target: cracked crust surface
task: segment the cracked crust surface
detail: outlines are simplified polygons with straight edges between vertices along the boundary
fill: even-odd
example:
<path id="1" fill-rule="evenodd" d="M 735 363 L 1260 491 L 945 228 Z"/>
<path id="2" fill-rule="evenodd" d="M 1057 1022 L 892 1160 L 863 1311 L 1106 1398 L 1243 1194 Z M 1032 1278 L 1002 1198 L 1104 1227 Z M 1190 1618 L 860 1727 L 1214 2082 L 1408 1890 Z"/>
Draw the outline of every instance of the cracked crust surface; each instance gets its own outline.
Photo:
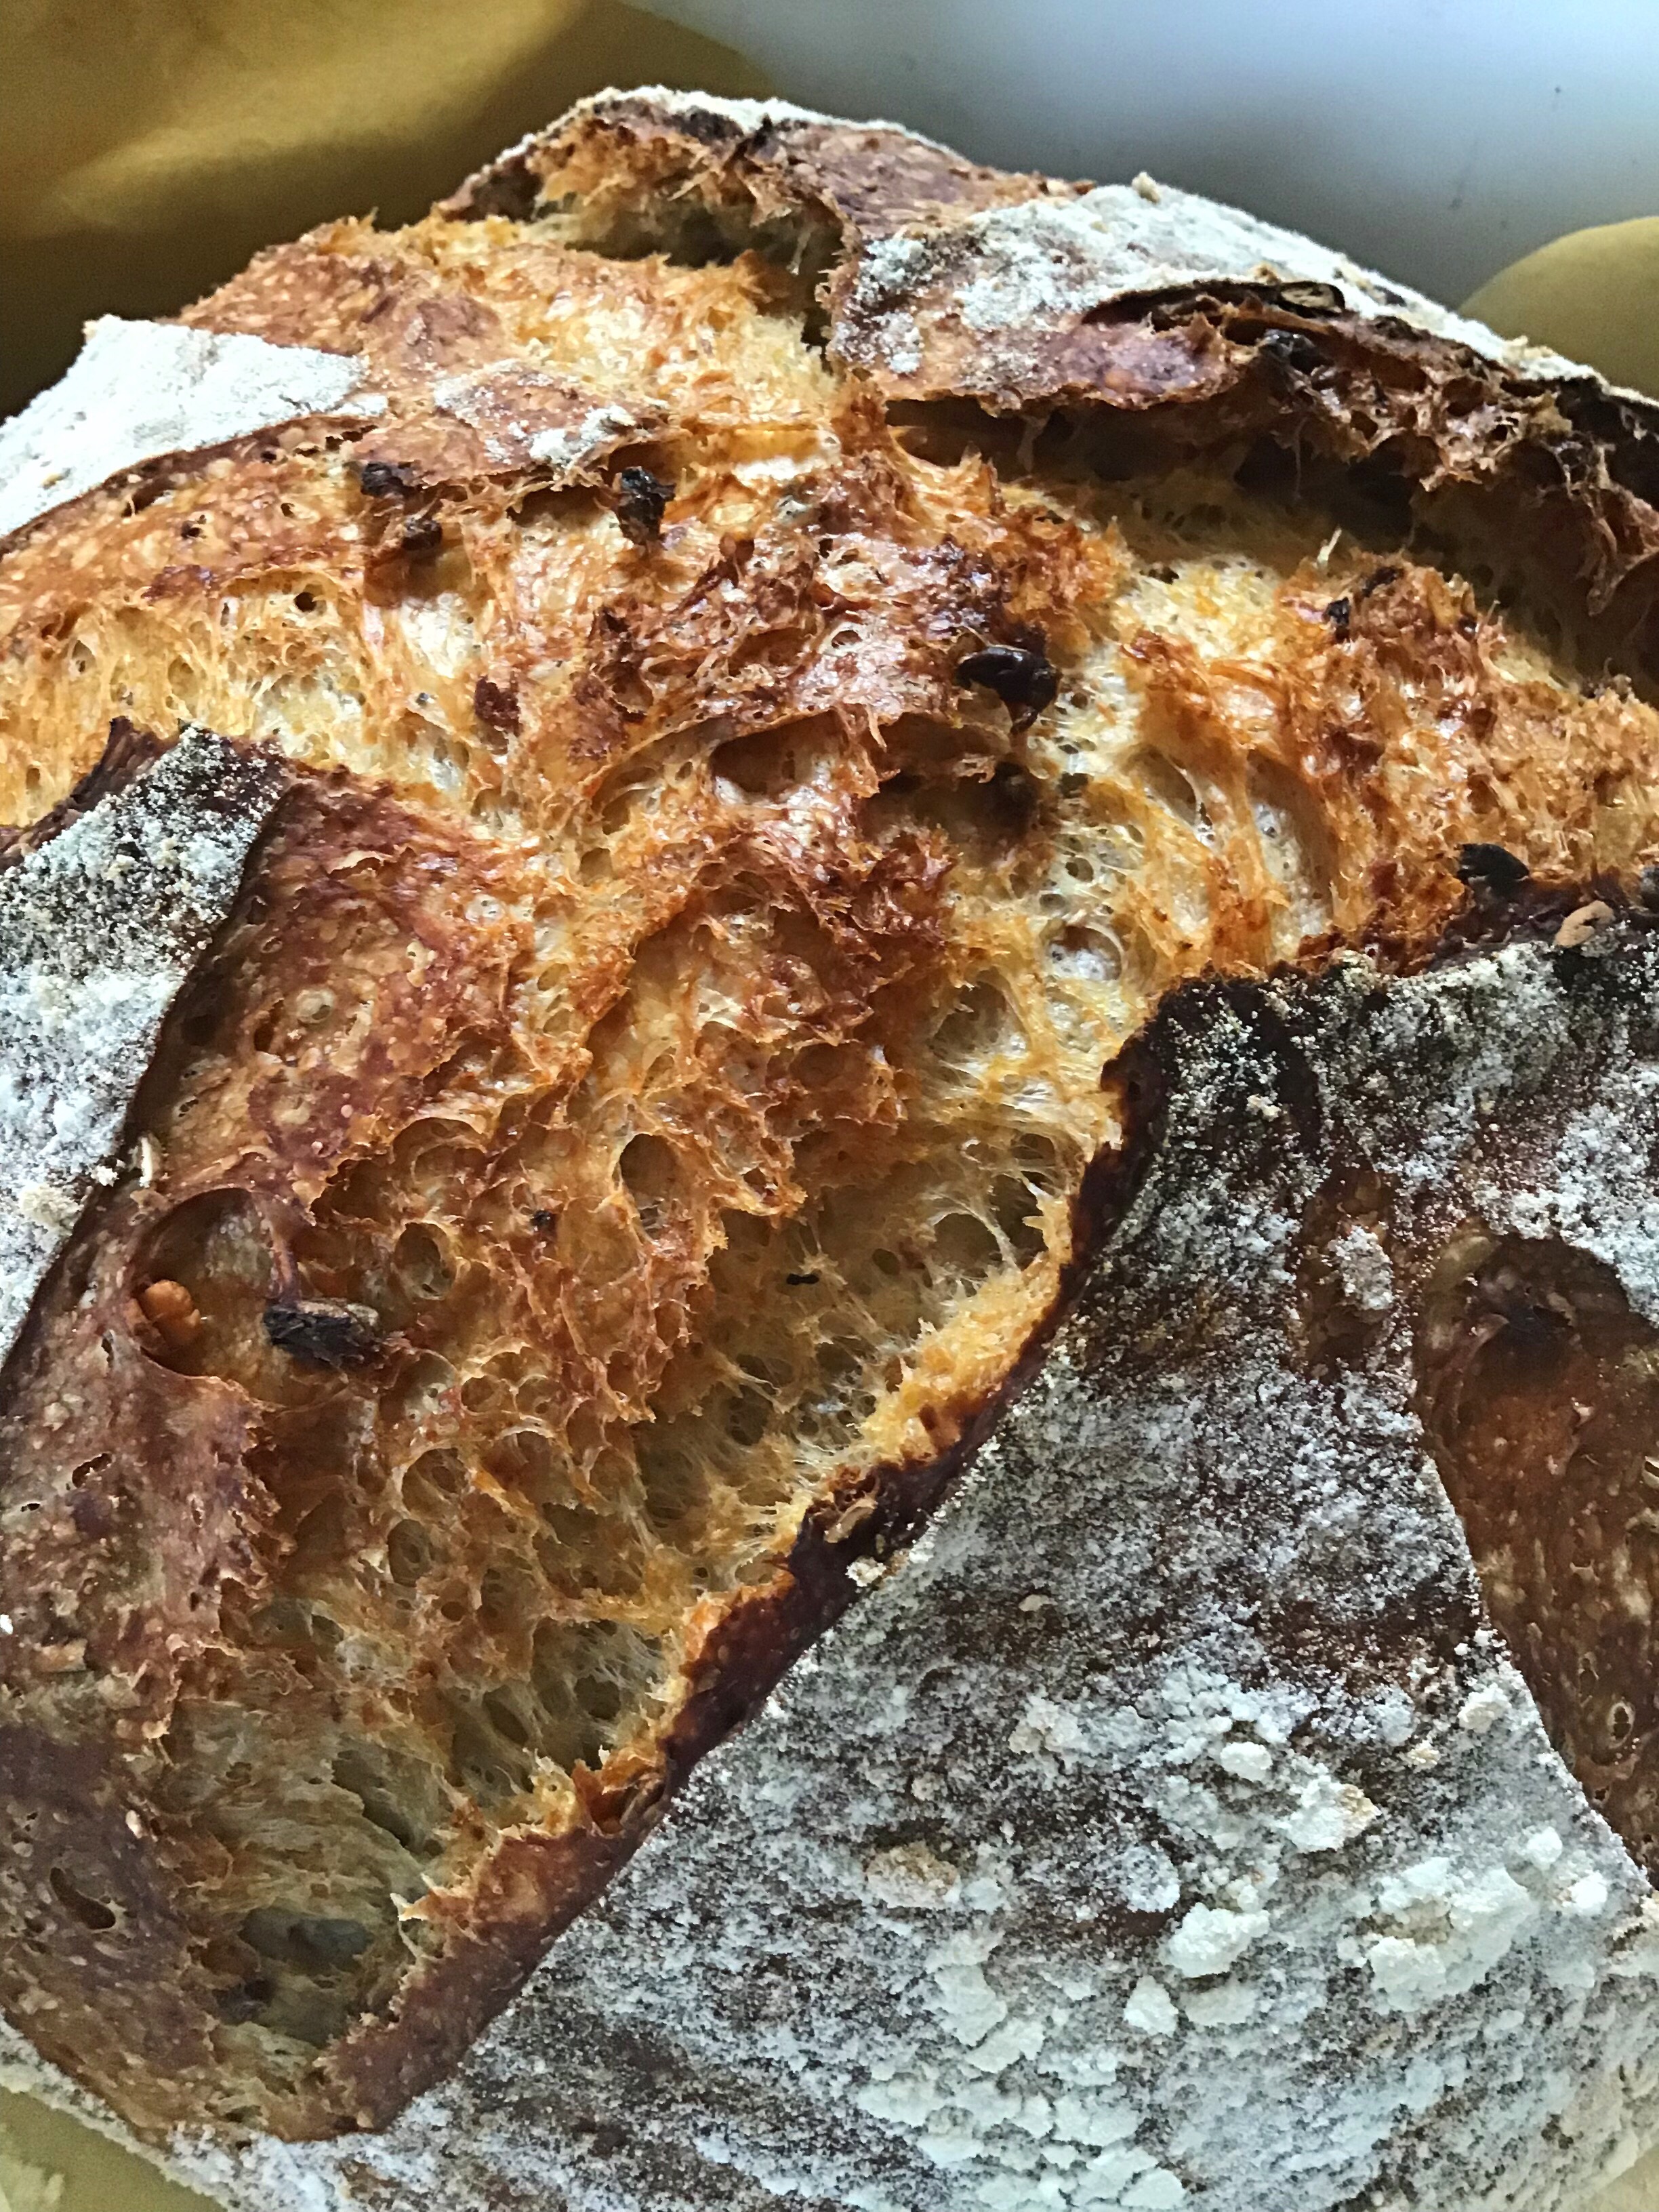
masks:
<path id="1" fill-rule="evenodd" d="M 999 175 L 896 131 L 768 108 L 631 96 L 590 103 L 402 234 L 343 222 L 269 253 L 185 319 L 188 330 L 351 362 L 355 413 L 301 414 L 191 453 L 155 453 L 15 537 L 0 572 L 0 814 L 37 820 L 96 759 L 112 714 L 166 738 L 189 719 L 286 752 L 302 785 L 140 1102 L 160 1172 L 114 1194 L 33 1319 L 9 1404 L 4 1601 L 29 1631 L 4 1650 L 20 1837 L 70 1792 L 96 1811 L 47 1866 L 19 1853 L 8 2008 L 140 2128 L 380 2125 L 449 2064 L 656 1819 L 664 1790 L 748 1709 L 940 1493 L 1063 1303 L 1089 1240 L 1088 1163 L 1123 1141 L 1122 1097 L 1100 1074 L 1184 979 L 1323 965 L 1343 946 L 1409 971 L 1488 914 L 1468 854 L 1501 852 L 1541 898 L 1616 907 L 1654 854 L 1650 410 L 1246 219 L 1173 194 Z M 144 1479 L 164 1433 L 175 1485 Z"/>
<path id="2" fill-rule="evenodd" d="M 1638 914 L 1586 958 L 1534 936 L 1401 981 L 1352 957 L 1322 976 L 1179 991 L 1121 1066 L 1136 1154 L 1093 1273 L 1043 1366 L 920 1541 L 691 1781 L 672 1817 L 445 2086 L 382 2135 L 290 2160 L 277 2146 L 194 2166 L 238 2207 L 274 2207 L 302 2172 L 331 2206 L 403 2207 L 428 2191 L 501 2212 L 554 2198 L 569 2208 L 843 2205 L 933 2212 L 969 2205 L 1514 2208 L 1577 2207 L 1654 2129 L 1659 1918 L 1650 1884 L 1559 1756 L 1563 1695 L 1635 1787 L 1655 1773 L 1651 1688 L 1622 1728 L 1608 1659 L 1633 1638 L 1647 1682 L 1647 1617 L 1626 1607 L 1610 1638 L 1571 1586 L 1584 1542 L 1652 1572 L 1644 1469 L 1659 1425 L 1627 1395 L 1652 1382 L 1659 1260 L 1645 1156 L 1656 1135 L 1655 936 Z M 1503 1515 L 1512 1470 L 1448 1446 L 1448 1399 L 1500 1416 L 1518 1365 L 1556 1409 L 1571 1364 L 1593 1533 L 1575 1512 L 1561 1579 L 1531 1593 L 1532 1645 L 1504 1643 L 1491 1616 L 1519 1556 Z M 1556 1517 L 1534 1502 L 1523 1528 L 1547 1541 Z M 1528 1685 L 1558 1699 L 1547 1735 Z"/>

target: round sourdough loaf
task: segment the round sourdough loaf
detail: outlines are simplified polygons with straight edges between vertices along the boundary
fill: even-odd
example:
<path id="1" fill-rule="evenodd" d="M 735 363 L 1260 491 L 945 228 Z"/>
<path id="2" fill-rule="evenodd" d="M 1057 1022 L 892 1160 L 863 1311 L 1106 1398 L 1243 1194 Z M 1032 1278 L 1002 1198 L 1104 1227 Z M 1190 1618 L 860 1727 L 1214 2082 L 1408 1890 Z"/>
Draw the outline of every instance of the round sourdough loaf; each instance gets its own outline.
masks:
<path id="1" fill-rule="evenodd" d="M 349 221 L 271 252 L 173 325 L 99 325 L 68 380 L 0 434 L 0 1986 L 7 2063 L 244 2206 L 969 2209 L 1563 2208 L 1659 2133 L 1659 1742 L 1650 1624 L 1659 1583 L 1659 815 L 1654 410 L 1291 237 L 1148 180 L 1101 190 L 981 169 L 895 128 L 644 93 L 588 102 L 403 233 Z"/>

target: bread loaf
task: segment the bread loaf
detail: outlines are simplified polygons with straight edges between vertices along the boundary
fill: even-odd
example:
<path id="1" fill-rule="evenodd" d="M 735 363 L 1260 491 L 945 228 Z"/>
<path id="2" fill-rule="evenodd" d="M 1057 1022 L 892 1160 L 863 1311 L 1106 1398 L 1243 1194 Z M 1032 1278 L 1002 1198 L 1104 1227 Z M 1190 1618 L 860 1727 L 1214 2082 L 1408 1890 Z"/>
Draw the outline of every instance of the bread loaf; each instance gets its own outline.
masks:
<path id="1" fill-rule="evenodd" d="M 404 233 L 347 222 L 272 252 L 166 330 L 102 325 L 80 371 L 7 432 L 14 495 L 0 578 L 0 817 L 20 825 L 0 896 L 51 918 L 4 954 L 0 1063 L 16 1091 L 49 1030 L 48 1120 L 81 1132 L 60 1161 L 21 1115 L 3 1256 L 18 1322 L 0 1408 L 0 2003 L 27 2050 L 232 2203 L 1173 2207 L 1559 2205 L 1655 2125 L 1651 1474 L 1654 792 L 1652 409 L 1249 219 L 1151 183 L 1097 189 L 983 170 L 890 127 L 646 94 L 589 102 Z M 145 931 L 174 861 L 130 837 L 82 926 L 46 896 L 135 814 L 194 832 L 216 790 L 235 827 L 129 1035 L 64 1051 L 104 931 Z"/>

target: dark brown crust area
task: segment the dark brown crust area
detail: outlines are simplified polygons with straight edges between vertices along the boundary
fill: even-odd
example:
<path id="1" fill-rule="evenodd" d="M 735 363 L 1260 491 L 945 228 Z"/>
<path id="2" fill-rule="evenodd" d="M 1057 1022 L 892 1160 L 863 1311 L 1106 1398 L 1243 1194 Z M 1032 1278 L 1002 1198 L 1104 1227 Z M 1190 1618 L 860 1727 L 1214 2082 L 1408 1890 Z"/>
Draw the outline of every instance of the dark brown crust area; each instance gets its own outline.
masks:
<path id="1" fill-rule="evenodd" d="M 269 1596 L 270 1568 L 292 1544 L 262 1456 L 283 1417 L 185 1357 L 191 1346 L 149 1319 L 139 1296 L 156 1273 L 155 1248 L 204 1243 L 186 1224 L 243 1227 L 266 1244 L 272 1288 L 296 1273 L 289 1243 L 312 1193 L 377 1118 L 404 1115 L 437 1064 L 499 1026 L 508 945 L 465 927 L 449 901 L 467 855 L 393 805 L 317 782 L 294 797 L 220 959 L 176 1022 L 149 1097 L 167 1101 L 165 1171 L 119 1194 L 76 1251 L 21 1351 L 5 1425 L 3 1608 L 13 1627 L 0 1650 L 10 1736 L 4 1809 L 18 1941 L 3 1955 L 9 2002 L 63 2024 L 40 2033 L 42 2050 L 70 2069 L 118 2086 L 149 2069 L 202 2098 L 228 1978 L 210 1926 L 186 1901 L 212 1885 L 223 1846 L 167 1819 L 168 1719 L 238 1620 Z M 222 1040 L 268 1018 L 271 981 L 295 995 L 335 989 L 313 1063 L 247 1046 L 202 1060 L 204 1031 Z M 375 958 L 384 945 L 424 949 L 417 992 L 407 963 Z M 234 1148 L 191 1134 L 231 1130 Z"/>
<path id="2" fill-rule="evenodd" d="M 708 206 L 750 210 L 756 222 L 830 220 L 854 239 L 1082 189 L 1042 177 L 985 168 L 892 125 L 844 124 L 807 116 L 770 115 L 757 126 L 724 107 L 686 100 L 666 111 L 647 96 L 603 96 L 481 171 L 441 205 L 441 213 L 465 221 L 502 215 L 520 222 L 562 200 L 670 202 L 688 197 Z"/>
<path id="3" fill-rule="evenodd" d="M 1611 1267 L 1554 1237 L 1497 1236 L 1474 1221 L 1443 1248 L 1423 1302 L 1418 1331 L 1419 1401 L 1443 1477 L 1463 1522 L 1490 1607 L 1537 1700 L 1551 1737 L 1594 1802 L 1651 1880 L 1659 1870 L 1659 1706 L 1654 1693 L 1653 1600 L 1659 1579 L 1653 1500 L 1659 1432 L 1659 1330 L 1633 1306 Z"/>
<path id="4" fill-rule="evenodd" d="M 1344 944 L 1419 966 L 1488 898 L 1459 873 L 1466 846 L 1502 848 L 1545 900 L 1597 874 L 1629 884 L 1659 847 L 1654 711 L 1601 664 L 1646 671 L 1646 428 L 1608 403 L 1541 394 L 1439 339 L 1237 287 L 1079 317 L 1009 368 L 918 286 L 922 362 L 901 373 L 867 343 L 852 306 L 854 256 L 908 225 L 943 226 L 939 283 L 969 218 L 1075 196 L 876 130 L 618 101 L 583 111 L 404 234 L 343 222 L 270 253 L 190 314 L 196 325 L 362 355 L 389 407 L 375 423 L 309 424 L 145 471 L 41 521 L 0 573 L 0 812 L 40 811 L 72 790 L 114 711 L 265 738 L 314 769 L 141 1105 L 158 1148 L 147 1179 L 118 1188 L 40 1315 L 6 1422 L 0 1569 L 16 1858 L 0 1994 L 46 2051 L 147 2130 L 204 2118 L 301 2135 L 382 2121 L 441 2070 L 645 1832 L 669 1790 L 853 1594 L 844 1562 L 901 1543 L 978 1437 L 1063 1297 L 1081 1246 L 1075 1193 L 1120 1125 L 1100 1071 L 1182 978 L 1321 963 Z M 642 527 L 626 480 L 655 485 Z"/>

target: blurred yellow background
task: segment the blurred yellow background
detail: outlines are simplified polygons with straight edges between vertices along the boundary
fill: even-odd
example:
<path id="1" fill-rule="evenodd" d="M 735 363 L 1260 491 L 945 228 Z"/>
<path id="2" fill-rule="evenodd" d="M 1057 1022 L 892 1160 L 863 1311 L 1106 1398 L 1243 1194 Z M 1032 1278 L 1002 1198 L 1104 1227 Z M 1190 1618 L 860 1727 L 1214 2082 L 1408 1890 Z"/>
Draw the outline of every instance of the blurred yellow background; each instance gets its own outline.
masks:
<path id="1" fill-rule="evenodd" d="M 1472 295 L 1466 309 L 1506 336 L 1525 335 L 1595 367 L 1613 381 L 1659 397 L 1659 216 L 1583 229 L 1548 244 L 1502 270 Z"/>
<path id="2" fill-rule="evenodd" d="M 769 89 L 740 54 L 617 0 L 482 0 L 458 13 L 414 0 L 160 0 L 111 8 L 106 0 L 0 0 L 6 66 L 0 82 L 0 294 L 6 301 L 0 416 L 66 368 L 92 313 L 166 314 L 234 271 L 259 246 L 338 214 L 375 209 L 388 223 L 410 220 L 495 152 L 602 86 L 656 82 L 738 94 Z M 1659 395 L 1659 216 L 1579 233 L 1535 252 L 1480 289 L 1468 307 L 1507 335 L 1528 335 Z M 0 2212 L 199 2212 L 204 2201 L 167 2185 L 101 2138 L 27 2099 L 0 2093 Z M 1653 2212 L 1659 2204 L 1659 2160 L 1626 2179 L 1597 2212 Z"/>
<path id="3" fill-rule="evenodd" d="M 337 215 L 376 210 L 387 224 L 411 221 L 496 151 L 554 118 L 574 99 L 611 84 L 654 82 L 740 94 L 769 89 L 757 70 L 729 49 L 617 0 L 480 0 L 458 9 L 410 0 L 0 0 L 0 296 L 6 303 L 0 355 L 0 417 L 66 368 L 91 314 L 167 314 L 233 273 L 259 247 Z"/>
<path id="4" fill-rule="evenodd" d="M 161 0 L 112 8 L 106 0 L 0 0 L 0 295 L 6 305 L 0 356 L 0 417 L 67 368 L 92 313 L 167 314 L 237 270 L 258 247 L 343 212 L 376 210 L 386 223 L 411 220 L 482 161 L 590 90 L 650 82 L 746 94 L 770 88 L 740 54 L 620 0 L 478 0 L 460 14 L 417 0 Z M 1507 336 L 1523 331 L 1625 383 L 1659 394 L 1659 216 L 1575 233 L 1498 274 L 1466 304 Z"/>
<path id="5" fill-rule="evenodd" d="M 87 2128 L 27 2097 L 0 2092 L 0 2212 L 216 2212 L 204 2198 L 167 2183 L 151 2168 Z"/>

